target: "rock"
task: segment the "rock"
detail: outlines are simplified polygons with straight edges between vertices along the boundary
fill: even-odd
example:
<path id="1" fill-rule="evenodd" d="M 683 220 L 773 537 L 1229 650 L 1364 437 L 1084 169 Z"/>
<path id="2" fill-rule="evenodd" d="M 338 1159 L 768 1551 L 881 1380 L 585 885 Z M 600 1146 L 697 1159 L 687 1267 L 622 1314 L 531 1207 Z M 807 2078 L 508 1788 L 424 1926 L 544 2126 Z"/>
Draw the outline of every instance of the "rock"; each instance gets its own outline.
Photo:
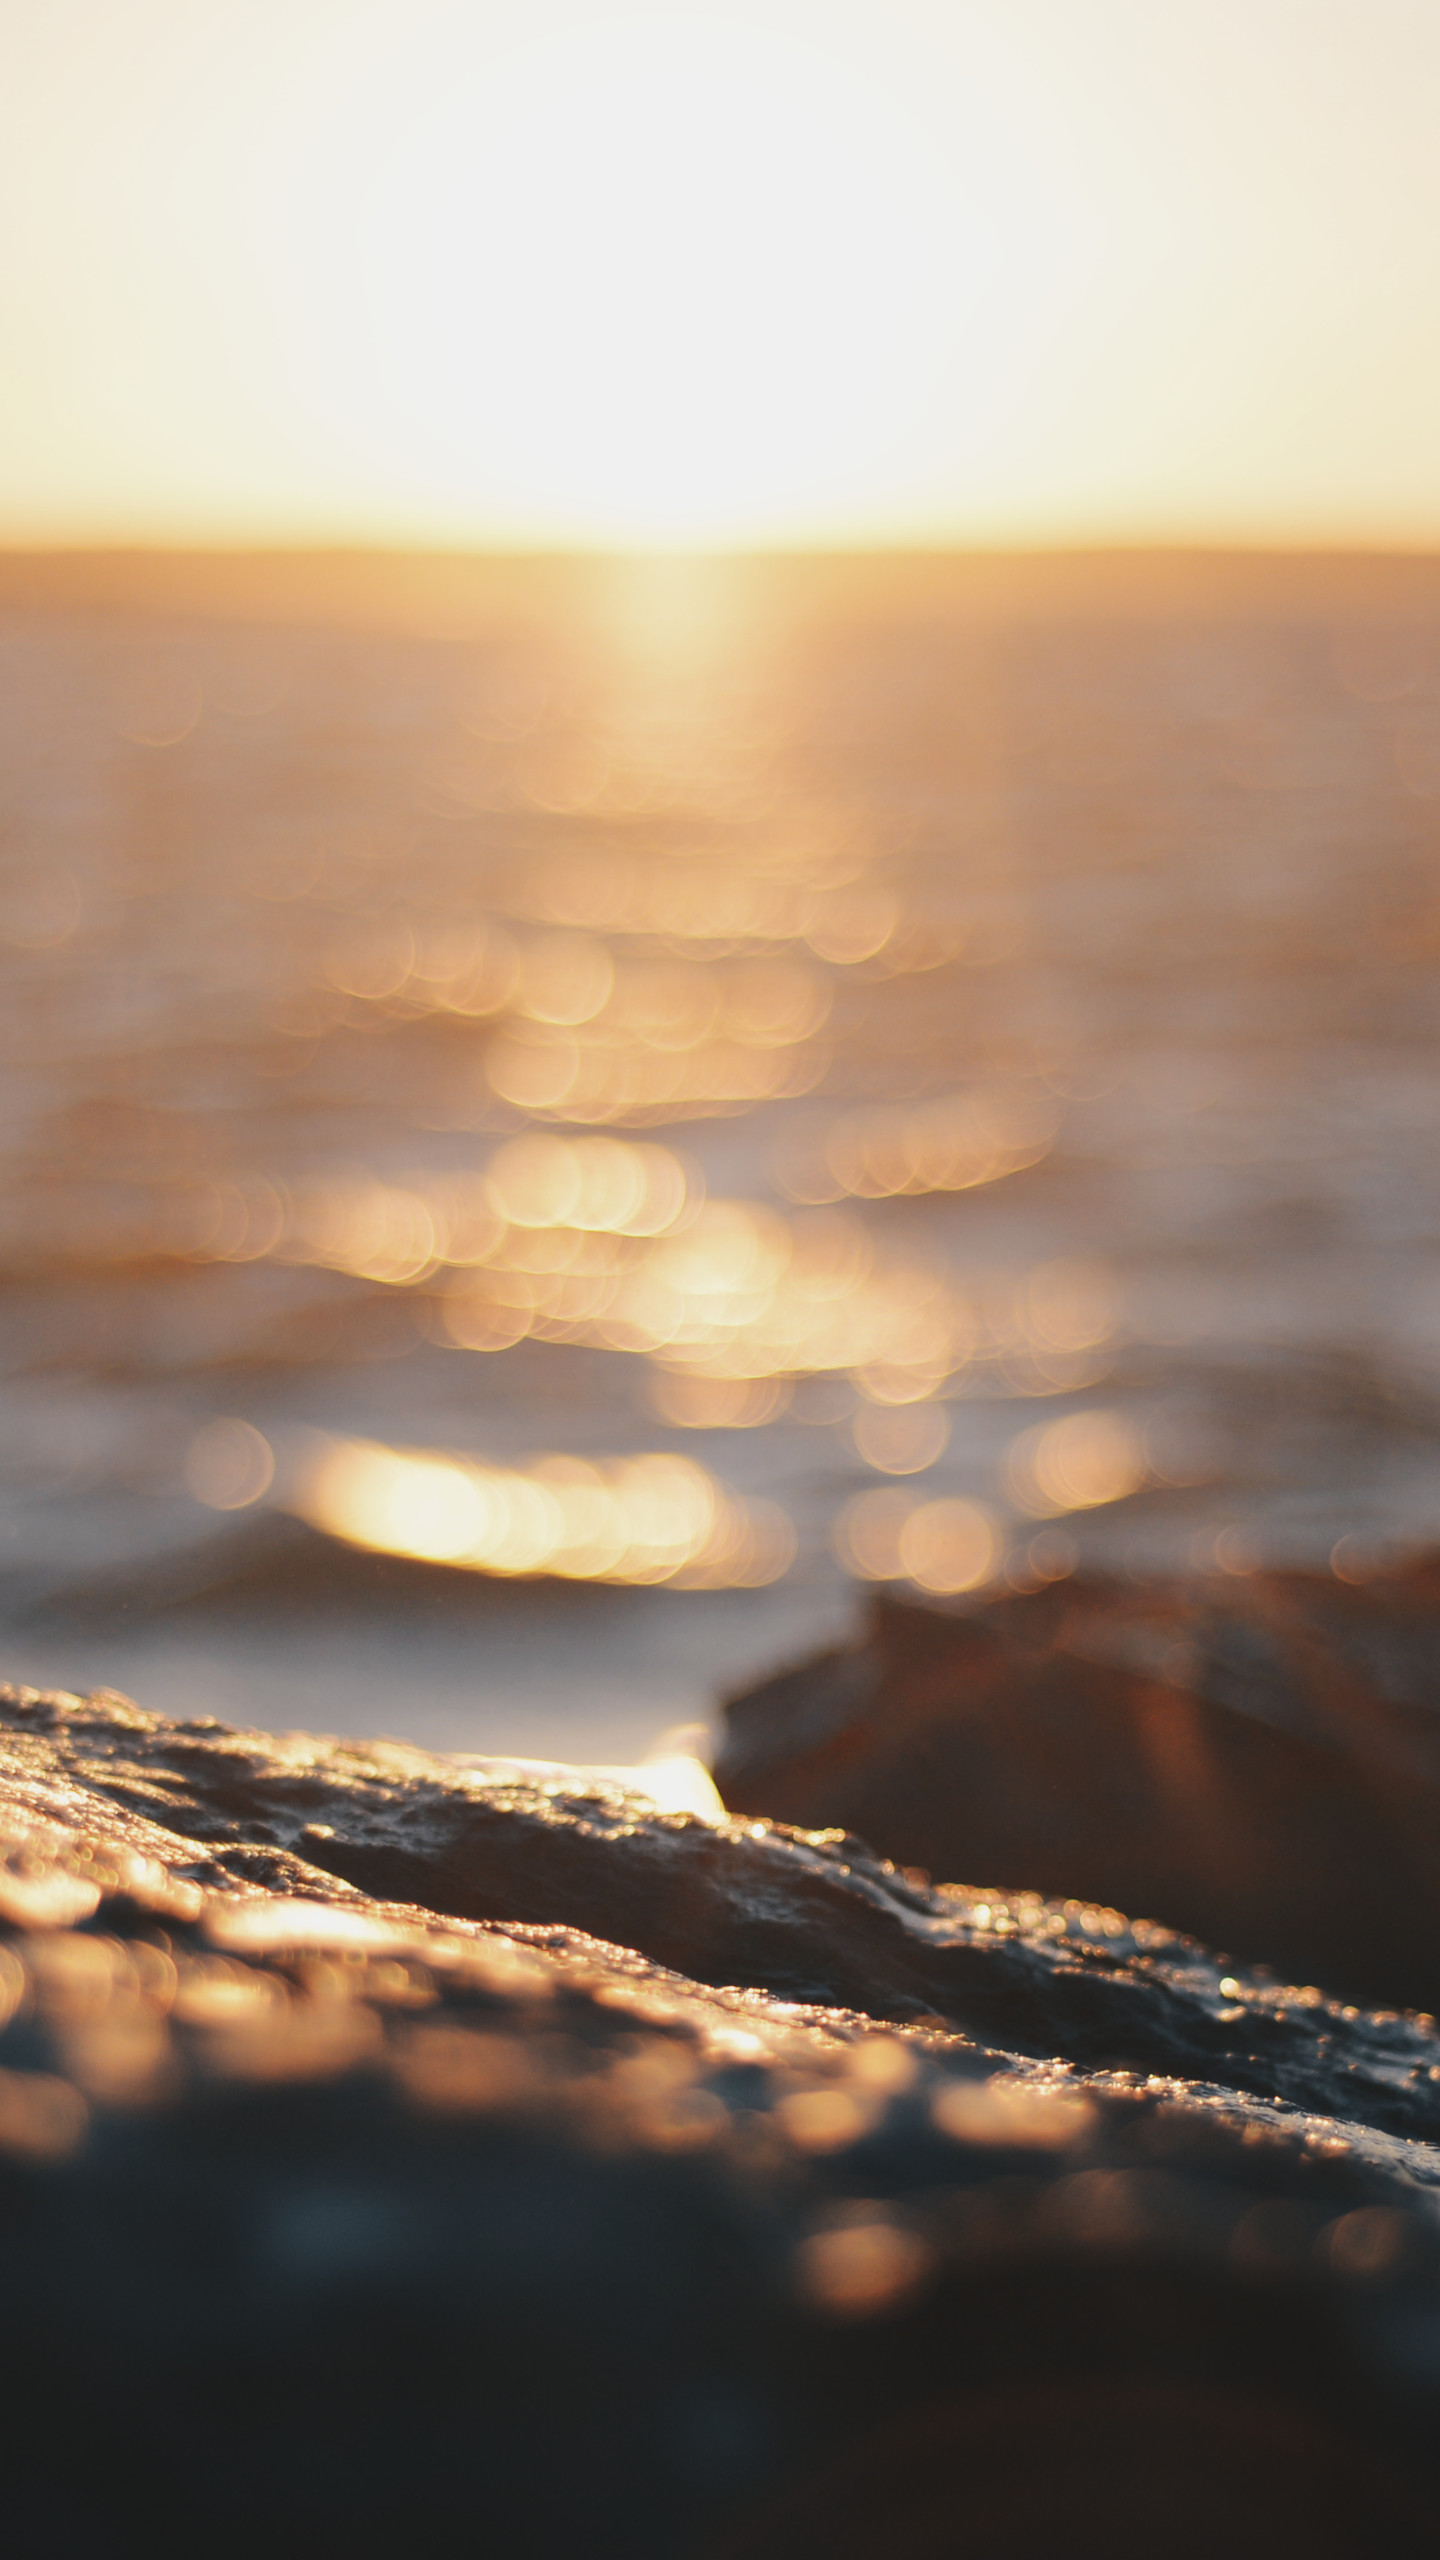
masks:
<path id="1" fill-rule="evenodd" d="M 367 1897 L 471 1920 L 577 1930 L 630 1950 L 701 1985 L 738 1987 L 899 2024 L 937 2026 L 1002 2050 L 1079 2066 L 1210 2079 L 1420 2140 L 1440 2140 L 1440 2091 L 1433 2021 L 1347 2017 L 1311 1984 L 1297 1993 L 1227 1967 L 1191 1941 L 1108 1908 L 1064 1908 L 1035 1895 L 932 1885 L 840 1832 L 800 1833 L 770 1822 L 666 1815 L 597 1777 L 499 1779 L 403 1742 L 344 1742 L 299 1733 L 280 1737 L 152 1715 L 107 1692 L 82 1699 L 0 1689 L 0 1802 L 109 1858 L 116 1842 L 191 1890 L 253 1888 L 338 1902 Z"/>
<path id="2" fill-rule="evenodd" d="M 1146 1587 L 1088 1578 L 945 1610 L 879 1597 L 860 1643 L 777 1676 L 729 1703 L 716 1779 L 730 1808 L 806 1826 L 856 1826 L 891 1858 L 945 1875 L 980 1877 L 1151 1914 L 1238 1955 L 1370 2001 L 1440 2006 L 1440 1564 L 1433 1558 L 1363 1586 L 1324 1576 L 1273 1573 Z"/>
<path id="3" fill-rule="evenodd" d="M 0 1697 L 0 2370 L 6 2514 L 18 2547 L 129 2558 L 208 2545 L 289 2555 L 475 2549 L 530 2560 L 764 2560 L 932 2544 L 961 2556 L 1122 2547 L 1147 2537 L 1170 2555 L 1439 2548 L 1440 2046 L 1431 2020 L 1368 2015 L 1218 1967 L 1199 1947 L 1115 1914 L 908 1880 L 853 1839 L 674 1812 L 580 1772 L 502 1779 L 415 1750 L 168 1722 L 117 1697 Z"/>

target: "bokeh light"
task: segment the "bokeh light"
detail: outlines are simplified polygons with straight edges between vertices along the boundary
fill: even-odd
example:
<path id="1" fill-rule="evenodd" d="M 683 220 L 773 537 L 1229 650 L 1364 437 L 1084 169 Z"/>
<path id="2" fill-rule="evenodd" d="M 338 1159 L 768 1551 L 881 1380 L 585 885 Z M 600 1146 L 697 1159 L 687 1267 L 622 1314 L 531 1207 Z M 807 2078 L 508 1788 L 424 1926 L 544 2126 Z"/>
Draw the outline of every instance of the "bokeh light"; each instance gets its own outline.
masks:
<path id="1" fill-rule="evenodd" d="M 1343 1578 L 1420 1498 L 1348 1464 L 1312 1503 L 1300 1437 L 1280 1447 L 1277 1341 L 1305 1398 L 1352 1413 L 1341 1349 L 1362 1303 L 1379 1371 L 1413 1338 L 1416 1376 L 1431 1356 L 1434 1300 L 1403 1222 L 1344 1277 L 1313 1245 L 1393 1160 L 1416 1193 L 1429 1103 L 1422 1049 L 1339 1049 L 1321 976 L 1343 949 L 1380 1002 L 1396 967 L 1425 969 L 1436 935 L 1396 744 L 1434 725 L 1434 622 L 1215 621 L 1212 563 L 1185 571 L 1201 601 L 1182 613 L 1154 563 L 1144 624 L 1065 603 L 1119 568 L 984 570 L 1031 618 L 983 603 L 977 564 L 446 565 L 353 622 L 56 613 L 13 655 L 15 808 L 0 935 L 18 1064 L 0 1217 L 23 1356 L 9 1461 L 17 1482 L 43 1482 L 82 1569 L 93 1516 L 121 1548 L 236 1538 L 250 1572 L 286 1538 L 246 1515 L 293 1496 L 337 1535 L 465 1572 L 640 1583 L 787 1581 L 746 1623 L 829 1635 L 843 1620 L 846 1575 L 947 1598 L 1177 1557 L 1231 1570 L 1308 1539 Z M 1378 845 L 1374 915 L 1316 821 L 1339 773 Z M 305 1493 L 296 1435 L 318 1425 L 334 1459 Z M 15 1503 L 19 1547 L 50 1535 L 43 1506 Z M 1315 1213 L 1260 1230 L 1256 1208 L 1284 1196 Z M 745 1612 L 694 1610 L 698 1649 Z"/>
<path id="2" fill-rule="evenodd" d="M 266 1438 L 250 1424 L 240 1418 L 223 1418 L 207 1424 L 192 1439 L 187 1454 L 184 1473 L 190 1490 L 206 1507 L 220 1511 L 240 1510 L 260 1501 L 269 1490 L 275 1474 L 274 1452 Z"/>
<path id="3" fill-rule="evenodd" d="M 555 1575 L 566 1579 L 708 1587 L 764 1584 L 784 1574 L 794 1554 L 794 1529 L 777 1503 L 739 1501 L 691 1459 L 659 1452 L 599 1463 L 562 1454 L 542 1458 L 526 1469 L 500 1468 L 456 1456 L 402 1450 L 346 1438 L 316 1435 L 289 1472 L 283 1501 L 312 1525 L 361 1548 L 501 1576 Z"/>
<path id="4" fill-rule="evenodd" d="M 878 1199 L 940 1191 L 962 1191 L 994 1182 L 1041 1161 L 1052 1146 L 1061 1114 L 1053 1096 L 1043 1093 L 982 1093 L 934 1099 L 921 1104 L 849 1114 L 835 1121 L 818 1140 L 793 1146 L 782 1156 L 778 1169 L 781 1182 L 792 1199 L 821 1202 L 851 1197 Z"/>
<path id="5" fill-rule="evenodd" d="M 1100 1409 L 1070 1414 L 1023 1433 L 1011 1448 L 1007 1466 L 1008 1488 L 1019 1508 L 1033 1516 L 1047 1516 L 1119 1502 L 1138 1491 L 1147 1479 L 1144 1439 L 1124 1415 Z"/>
<path id="6" fill-rule="evenodd" d="M 907 1475 L 925 1470 L 943 1455 L 949 1441 L 949 1423 L 943 1407 L 929 1402 L 899 1406 L 862 1405 L 850 1425 L 857 1453 L 866 1463 L 880 1471 L 895 1475 Z"/>
<path id="7" fill-rule="evenodd" d="M 1003 1563 L 1003 1543 L 995 1518 L 983 1505 L 958 1497 L 922 1502 L 897 1487 L 886 1487 L 857 1496 L 841 1514 L 836 1527 L 836 1547 L 842 1563 L 859 1578 L 876 1581 L 908 1581 L 934 1596 L 956 1596 L 981 1587 L 995 1576 Z"/>

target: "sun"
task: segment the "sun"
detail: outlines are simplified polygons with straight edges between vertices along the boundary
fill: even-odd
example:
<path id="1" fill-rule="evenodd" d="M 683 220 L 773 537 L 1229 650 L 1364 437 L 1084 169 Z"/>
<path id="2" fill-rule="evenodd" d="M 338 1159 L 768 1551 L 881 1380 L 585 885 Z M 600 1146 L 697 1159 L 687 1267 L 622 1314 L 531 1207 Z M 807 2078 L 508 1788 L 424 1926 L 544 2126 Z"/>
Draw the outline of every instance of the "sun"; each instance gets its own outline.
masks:
<path id="1" fill-rule="evenodd" d="M 994 165 L 1005 139 L 976 128 L 947 139 L 826 52 L 733 19 L 608 15 L 562 48 L 524 47 L 422 80 L 347 119 L 291 236 L 291 273 L 305 310 L 306 355 L 352 467 L 361 456 L 410 513 L 432 514 L 451 530 L 499 517 L 544 539 L 684 544 L 751 537 L 845 512 L 859 493 L 893 478 L 959 341 L 974 359 L 976 412 L 985 410 L 1027 307 L 1054 282 L 1043 189 L 1017 221 L 1014 175 Z"/>

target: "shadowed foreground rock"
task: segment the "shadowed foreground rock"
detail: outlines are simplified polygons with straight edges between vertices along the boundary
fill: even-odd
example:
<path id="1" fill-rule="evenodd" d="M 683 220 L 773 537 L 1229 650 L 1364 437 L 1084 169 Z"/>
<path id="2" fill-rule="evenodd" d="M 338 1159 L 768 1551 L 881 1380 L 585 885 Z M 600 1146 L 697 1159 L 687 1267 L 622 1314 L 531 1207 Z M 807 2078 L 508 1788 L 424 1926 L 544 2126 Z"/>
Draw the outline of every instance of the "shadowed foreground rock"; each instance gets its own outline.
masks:
<path id="1" fill-rule="evenodd" d="M 1237 1955 L 1372 2000 L 1440 2007 L 1440 1562 L 1433 1558 L 1360 1587 L 1326 1576 L 1274 1573 L 1170 1585 L 1078 1580 L 946 1611 L 879 1597 L 861 1643 L 817 1657 L 730 1701 L 716 1780 L 730 1808 L 811 1826 L 854 1825 L 896 1861 L 1156 1914 Z"/>
<path id="2" fill-rule="evenodd" d="M 1440 2391 L 1440 2048 L 1431 2019 L 1370 2016 L 1217 1967 L 1199 1947 L 1115 1914 L 907 1881 L 853 1841 L 674 1815 L 581 1775 L 504 1783 L 400 1745 L 347 1746 L 166 1722 L 114 1698 L 0 1698 L 0 2415 L 7 2519 L 17 2546 L 62 2556 L 221 2549 L 724 2560 L 933 2547 L 951 2556 L 1156 2547 L 1170 2555 L 1440 2549 L 1432 2448 Z"/>

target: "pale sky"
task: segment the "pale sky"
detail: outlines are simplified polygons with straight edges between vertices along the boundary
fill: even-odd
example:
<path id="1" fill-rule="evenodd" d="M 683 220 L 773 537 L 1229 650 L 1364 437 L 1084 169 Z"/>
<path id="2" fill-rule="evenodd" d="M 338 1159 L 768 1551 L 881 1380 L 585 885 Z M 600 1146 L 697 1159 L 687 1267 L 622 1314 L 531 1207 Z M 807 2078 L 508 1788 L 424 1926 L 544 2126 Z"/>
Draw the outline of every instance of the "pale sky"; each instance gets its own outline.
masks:
<path id="1" fill-rule="evenodd" d="M 1440 544 L 1440 0 L 569 0 L 0 0 L 0 541 L 302 540 L 484 545 L 1217 542 Z"/>

